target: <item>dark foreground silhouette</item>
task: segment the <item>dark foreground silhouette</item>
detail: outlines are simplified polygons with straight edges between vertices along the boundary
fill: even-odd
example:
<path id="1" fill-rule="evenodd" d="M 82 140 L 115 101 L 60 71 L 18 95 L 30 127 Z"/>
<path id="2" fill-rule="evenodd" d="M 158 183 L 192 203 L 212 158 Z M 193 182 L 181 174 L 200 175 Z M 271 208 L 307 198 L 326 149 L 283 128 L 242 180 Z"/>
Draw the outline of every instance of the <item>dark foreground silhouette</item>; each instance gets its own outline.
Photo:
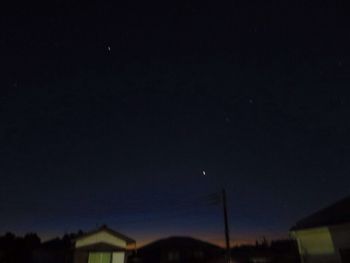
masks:
<path id="1" fill-rule="evenodd" d="M 80 231 L 77 233 L 67 234 L 60 238 L 56 238 L 42 243 L 37 234 L 31 232 L 23 237 L 18 237 L 11 233 L 8 233 L 0 237 L 0 263 L 73 263 L 74 244 L 74 240 L 84 233 Z M 171 237 L 153 242 L 133 252 L 128 259 L 128 263 L 213 263 L 224 263 L 225 250 L 222 248 L 213 244 L 189 237 Z M 296 243 L 292 240 L 287 240 L 273 241 L 269 243 L 265 241 L 251 245 L 236 247 L 231 250 L 233 261 L 238 263 L 253 262 L 290 263 L 300 263 Z"/>

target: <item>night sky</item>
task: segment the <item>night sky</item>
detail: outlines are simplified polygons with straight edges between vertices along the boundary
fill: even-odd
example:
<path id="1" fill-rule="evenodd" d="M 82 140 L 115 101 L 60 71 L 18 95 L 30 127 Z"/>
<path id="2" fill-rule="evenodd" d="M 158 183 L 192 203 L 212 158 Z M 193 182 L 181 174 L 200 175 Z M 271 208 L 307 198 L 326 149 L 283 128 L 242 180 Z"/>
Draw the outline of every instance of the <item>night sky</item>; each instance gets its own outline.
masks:
<path id="1" fill-rule="evenodd" d="M 190 235 L 218 243 L 224 240 L 221 206 L 213 204 L 212 194 L 226 187 L 232 240 L 236 243 L 250 241 L 264 235 L 270 238 L 285 237 L 293 224 L 304 216 L 349 194 L 350 178 L 350 88 L 349 30 L 344 7 L 332 1 L 280 1 L 272 4 L 268 1 L 233 1 L 229 2 L 170 0 L 166 1 L 95 1 L 48 1 L 44 4 L 19 3 L 1 10 L 0 57 L 0 157 L 0 233 L 11 231 L 20 234 L 35 230 L 45 239 L 80 229 L 88 230 L 104 223 L 134 238 L 141 243 L 172 235 Z"/>

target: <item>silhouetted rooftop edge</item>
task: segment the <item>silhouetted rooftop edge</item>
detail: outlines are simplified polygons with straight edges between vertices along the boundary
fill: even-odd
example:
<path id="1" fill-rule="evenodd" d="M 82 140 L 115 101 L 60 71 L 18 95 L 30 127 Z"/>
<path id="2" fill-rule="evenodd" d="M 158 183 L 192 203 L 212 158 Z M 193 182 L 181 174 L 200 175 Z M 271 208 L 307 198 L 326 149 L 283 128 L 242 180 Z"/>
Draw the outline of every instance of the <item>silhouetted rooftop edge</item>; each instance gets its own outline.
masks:
<path id="1" fill-rule="evenodd" d="M 78 237 L 75 241 L 82 239 L 95 234 L 99 232 L 103 231 L 107 232 L 116 237 L 123 240 L 128 244 L 132 244 L 137 242 L 133 239 L 125 235 L 113 230 L 107 226 L 105 225 L 104 225 L 102 226 L 96 230 L 93 230 L 82 235 Z"/>
<path id="2" fill-rule="evenodd" d="M 302 219 L 295 224 L 290 230 L 292 231 L 313 228 L 327 226 L 331 226 L 341 224 L 350 223 L 350 196 L 342 199 L 335 203 L 312 214 Z"/>
<path id="3" fill-rule="evenodd" d="M 175 246 L 179 245 L 184 246 L 194 246 L 192 245 L 198 246 L 221 250 L 222 248 L 216 245 L 209 242 L 194 238 L 190 237 L 182 236 L 173 236 L 161 239 L 160 239 L 145 245 L 138 250 L 145 250 L 154 248 L 160 246 L 168 246 L 166 245 Z"/>

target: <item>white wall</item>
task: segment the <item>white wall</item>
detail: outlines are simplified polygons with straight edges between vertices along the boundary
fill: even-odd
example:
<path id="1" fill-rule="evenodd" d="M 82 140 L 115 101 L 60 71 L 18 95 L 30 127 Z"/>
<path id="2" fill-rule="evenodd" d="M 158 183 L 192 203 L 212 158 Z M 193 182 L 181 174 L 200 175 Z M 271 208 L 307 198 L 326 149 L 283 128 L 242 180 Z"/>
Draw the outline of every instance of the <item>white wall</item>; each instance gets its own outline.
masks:
<path id="1" fill-rule="evenodd" d="M 312 263 L 316 262 L 321 263 L 335 263 L 340 262 L 337 251 L 334 246 L 331 234 L 327 227 L 321 227 L 323 228 L 318 228 L 296 231 L 292 231 L 292 236 L 297 239 L 299 251 L 303 263 Z"/>
<path id="2" fill-rule="evenodd" d="M 112 263 L 124 263 L 125 255 L 125 253 L 123 252 L 114 252 L 112 256 Z"/>

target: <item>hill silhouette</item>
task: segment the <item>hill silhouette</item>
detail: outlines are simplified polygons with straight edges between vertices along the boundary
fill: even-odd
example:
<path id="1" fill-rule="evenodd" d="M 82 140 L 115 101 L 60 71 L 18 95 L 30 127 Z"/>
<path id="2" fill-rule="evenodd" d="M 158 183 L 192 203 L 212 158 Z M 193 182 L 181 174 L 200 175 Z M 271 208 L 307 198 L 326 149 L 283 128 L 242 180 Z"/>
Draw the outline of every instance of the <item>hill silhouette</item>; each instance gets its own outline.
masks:
<path id="1" fill-rule="evenodd" d="M 221 258 L 223 254 L 223 249 L 220 247 L 205 241 L 199 240 L 194 238 L 188 237 L 175 236 L 163 239 L 161 239 L 144 246 L 138 250 L 137 257 L 142 263 L 161 262 L 209 262 L 217 258 Z"/>

